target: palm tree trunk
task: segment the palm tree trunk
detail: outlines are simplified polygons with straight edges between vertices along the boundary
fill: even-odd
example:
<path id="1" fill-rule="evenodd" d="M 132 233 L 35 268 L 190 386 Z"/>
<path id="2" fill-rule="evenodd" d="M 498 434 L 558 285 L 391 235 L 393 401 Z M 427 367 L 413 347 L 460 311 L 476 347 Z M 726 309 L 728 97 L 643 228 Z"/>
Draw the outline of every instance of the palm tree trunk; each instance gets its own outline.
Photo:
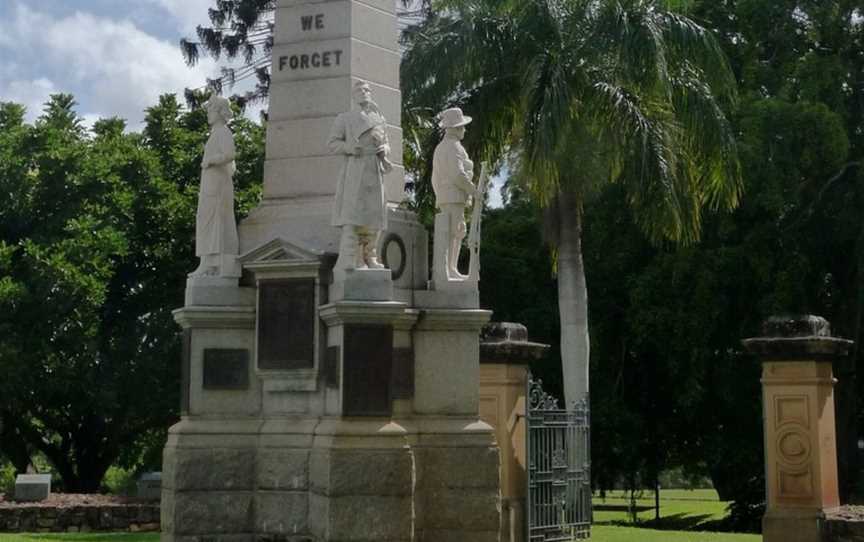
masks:
<path id="1" fill-rule="evenodd" d="M 587 397 L 589 390 L 589 361 L 590 345 L 588 329 L 587 292 L 581 243 L 582 225 L 582 207 L 578 196 L 572 193 L 562 192 L 557 201 L 558 223 L 558 297 L 561 332 L 561 350 L 565 400 L 567 405 Z"/>

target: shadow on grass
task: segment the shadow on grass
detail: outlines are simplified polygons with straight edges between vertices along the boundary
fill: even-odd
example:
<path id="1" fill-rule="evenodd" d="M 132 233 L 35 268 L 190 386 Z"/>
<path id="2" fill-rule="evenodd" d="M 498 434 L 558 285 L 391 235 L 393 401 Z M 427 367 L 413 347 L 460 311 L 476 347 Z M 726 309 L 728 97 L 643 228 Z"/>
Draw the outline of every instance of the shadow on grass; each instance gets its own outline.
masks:
<path id="1" fill-rule="evenodd" d="M 627 505 L 607 504 L 594 504 L 592 509 L 596 511 L 617 512 L 629 512 L 633 509 L 638 512 L 648 511 L 654 509 L 654 507 L 648 506 L 637 506 L 632 508 Z"/>
<path id="2" fill-rule="evenodd" d="M 634 527 L 668 531 L 716 531 L 721 530 L 722 522 L 712 518 L 711 514 L 689 514 L 679 513 L 651 520 L 645 520 L 634 523 L 628 520 L 620 520 L 598 521 L 597 524 L 614 526 L 619 527 Z"/>

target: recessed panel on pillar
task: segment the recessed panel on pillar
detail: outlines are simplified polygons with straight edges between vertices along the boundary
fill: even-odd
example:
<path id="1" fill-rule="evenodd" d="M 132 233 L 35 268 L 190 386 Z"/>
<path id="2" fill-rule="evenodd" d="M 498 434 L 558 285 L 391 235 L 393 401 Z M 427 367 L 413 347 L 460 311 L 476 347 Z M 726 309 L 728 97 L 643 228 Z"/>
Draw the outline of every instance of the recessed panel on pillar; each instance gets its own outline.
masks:
<path id="1" fill-rule="evenodd" d="M 281 371 L 314 368 L 315 336 L 315 279 L 293 279 L 289 280 L 261 281 L 259 291 L 258 346 L 258 369 Z"/>
<path id="2" fill-rule="evenodd" d="M 391 412 L 391 376 L 393 361 L 393 327 L 384 325 L 346 325 L 344 333 L 344 396 L 343 411 L 346 416 L 389 416 Z"/>

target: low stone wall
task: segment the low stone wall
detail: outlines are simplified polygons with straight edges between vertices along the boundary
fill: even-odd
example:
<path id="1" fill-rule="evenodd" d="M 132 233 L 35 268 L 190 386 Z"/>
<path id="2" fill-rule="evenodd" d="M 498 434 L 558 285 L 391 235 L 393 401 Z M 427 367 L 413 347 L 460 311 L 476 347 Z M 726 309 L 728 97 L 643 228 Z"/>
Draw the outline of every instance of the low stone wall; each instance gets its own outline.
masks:
<path id="1" fill-rule="evenodd" d="M 844 506 L 837 510 L 827 513 L 824 531 L 824 542 L 864 542 L 864 507 L 860 506 Z"/>
<path id="2" fill-rule="evenodd" d="M 120 505 L 53 507 L 41 505 L 19 505 L 12 507 L 0 507 L 0 532 L 81 532 L 104 531 L 119 532 L 123 531 L 138 532 L 154 532 L 159 530 L 160 513 L 158 504 L 130 504 Z"/>

